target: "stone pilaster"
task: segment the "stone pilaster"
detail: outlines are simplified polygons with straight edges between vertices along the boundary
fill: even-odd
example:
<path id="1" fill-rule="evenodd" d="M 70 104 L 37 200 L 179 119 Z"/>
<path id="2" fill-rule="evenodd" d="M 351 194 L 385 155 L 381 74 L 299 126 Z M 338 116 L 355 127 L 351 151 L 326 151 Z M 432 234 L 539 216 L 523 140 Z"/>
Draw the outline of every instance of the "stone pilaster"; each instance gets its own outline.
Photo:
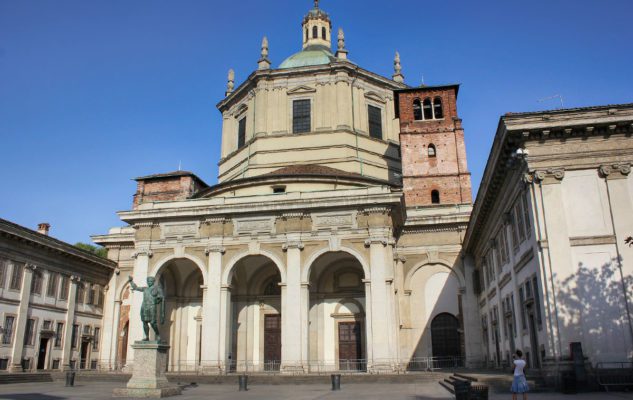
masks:
<path id="1" fill-rule="evenodd" d="M 77 285 L 80 280 L 79 276 L 70 276 L 70 286 L 68 296 L 67 310 L 64 328 L 64 335 L 62 357 L 62 367 L 64 370 L 71 369 L 71 363 L 73 351 L 72 346 L 72 334 L 74 321 L 75 317 Z M 77 332 L 78 336 L 81 332 Z"/>
<path id="2" fill-rule="evenodd" d="M 221 351 L 220 344 L 220 338 L 223 334 L 221 330 L 222 325 L 221 321 L 222 317 L 221 307 L 222 289 L 221 279 L 222 263 L 222 257 L 225 250 L 220 244 L 215 244 L 207 247 L 206 252 L 208 256 L 207 281 L 203 293 L 202 328 L 202 334 L 203 338 L 201 346 L 201 365 L 204 371 L 211 373 L 220 373 L 224 368 L 225 356 L 225 352 Z"/>
<path id="3" fill-rule="evenodd" d="M 288 235 L 290 240 L 283 245 L 283 250 L 287 253 L 286 272 L 286 280 L 285 285 L 282 289 L 282 363 L 281 367 L 283 372 L 305 372 L 305 365 L 304 350 L 307 346 L 307 341 L 305 344 L 303 339 L 307 339 L 307 324 L 303 326 L 302 321 L 307 319 L 307 310 L 303 310 L 303 306 L 307 306 L 302 298 L 306 297 L 302 293 L 301 270 L 301 252 L 304 247 L 300 241 L 298 235 Z"/>
<path id="4" fill-rule="evenodd" d="M 36 268 L 33 264 L 26 264 L 23 270 L 22 288 L 20 294 L 20 303 L 17 312 L 17 317 L 15 323 L 15 332 L 13 338 L 11 354 L 11 363 L 8 369 L 13 372 L 17 372 L 23 370 L 21 365 L 23 353 L 25 332 L 28 317 L 28 313 L 33 273 Z"/>

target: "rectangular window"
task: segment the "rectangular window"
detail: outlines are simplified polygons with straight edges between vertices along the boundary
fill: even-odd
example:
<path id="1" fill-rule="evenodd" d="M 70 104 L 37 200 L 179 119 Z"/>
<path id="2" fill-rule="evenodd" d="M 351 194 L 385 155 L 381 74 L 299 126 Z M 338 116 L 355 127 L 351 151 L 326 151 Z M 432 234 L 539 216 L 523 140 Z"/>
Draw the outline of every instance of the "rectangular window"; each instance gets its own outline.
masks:
<path id="1" fill-rule="evenodd" d="M 69 291 L 69 285 L 70 281 L 68 276 L 64 275 L 61 278 L 61 289 L 59 295 L 60 300 L 66 300 L 68 299 Z"/>
<path id="2" fill-rule="evenodd" d="M 246 117 L 243 118 L 238 121 L 238 135 L 237 148 L 239 149 L 245 145 L 246 137 Z"/>
<path id="3" fill-rule="evenodd" d="M 24 341 L 24 345 L 27 346 L 32 346 L 34 341 L 35 331 L 35 320 L 33 319 L 28 319 L 27 321 L 25 334 Z"/>
<path id="4" fill-rule="evenodd" d="M 526 239 L 526 237 L 524 221 L 522 209 L 522 203 L 519 201 L 517 201 L 514 208 L 515 220 L 517 222 L 519 239 L 521 244 L 525 239 Z"/>
<path id="5" fill-rule="evenodd" d="M 10 284 L 9 288 L 15 290 L 21 290 L 22 274 L 23 266 L 19 264 L 15 263 L 13 263 L 13 267 Z"/>
<path id="6" fill-rule="evenodd" d="M 56 297 L 58 284 L 58 274 L 54 273 L 55 272 L 50 272 L 48 277 L 47 294 L 48 297 Z"/>
<path id="7" fill-rule="evenodd" d="M 76 303 L 79 304 L 83 304 L 84 302 L 85 296 L 85 292 L 84 285 L 80 283 L 81 284 L 77 284 L 76 297 Z"/>
<path id="8" fill-rule="evenodd" d="M 521 196 L 522 200 L 522 204 L 523 216 L 525 225 L 526 237 L 529 237 L 531 232 L 530 212 L 528 206 L 527 198 L 526 194 Z"/>
<path id="9" fill-rule="evenodd" d="M 95 370 L 97 369 L 97 360 L 91 360 L 90 367 L 90 369 Z"/>
<path id="10" fill-rule="evenodd" d="M 86 304 L 92 305 L 96 302 L 93 301 L 95 300 L 94 295 L 94 289 L 93 285 L 87 285 L 88 298 Z"/>
<path id="11" fill-rule="evenodd" d="M 43 321 L 42 330 L 50 331 L 51 329 L 51 327 L 52 321 L 48 320 Z"/>
<path id="12" fill-rule="evenodd" d="M 0 259 L 0 289 L 4 289 L 4 285 L 6 274 L 6 272 L 8 268 L 8 260 L 2 259 Z"/>
<path id="13" fill-rule="evenodd" d="M 526 318 L 524 310 L 524 304 L 523 306 L 525 299 L 524 294 L 523 287 L 519 287 L 519 293 L 521 312 L 521 316 L 522 330 L 526 330 L 527 329 Z"/>
<path id="14" fill-rule="evenodd" d="M 93 349 L 94 351 L 98 351 L 99 347 L 100 332 L 100 328 L 99 327 L 95 327 L 94 332 Z"/>
<path id="15" fill-rule="evenodd" d="M 39 271 L 33 271 L 32 275 L 31 288 L 31 294 L 40 295 L 41 295 L 42 289 L 43 274 Z"/>
<path id="16" fill-rule="evenodd" d="M 56 331 L 54 345 L 55 347 L 60 348 L 62 347 L 63 333 L 64 323 L 60 322 L 58 322 L 56 326 Z"/>
<path id="17" fill-rule="evenodd" d="M 15 318 L 14 316 L 6 316 L 5 319 L 3 329 L 4 329 L 2 339 L 2 344 L 11 344 L 14 324 Z"/>
<path id="18" fill-rule="evenodd" d="M 369 105 L 368 108 L 369 133 L 372 138 L 382 139 L 382 110 L 377 107 Z"/>
<path id="19" fill-rule="evenodd" d="M 539 292 L 538 284 L 537 279 L 536 277 L 533 277 L 532 281 L 534 297 L 534 306 L 536 310 L 536 315 L 537 323 L 539 330 L 542 328 L 542 323 L 541 308 Z"/>
<path id="20" fill-rule="evenodd" d="M 506 227 L 507 226 L 503 225 L 499 235 L 499 243 L 501 259 L 501 263 L 504 264 L 508 262 L 509 258 L 509 253 L 507 243 Z"/>
<path id="21" fill-rule="evenodd" d="M 3 358 L 1 359 L 0 360 L 0 370 L 4 370 L 3 371 L 8 369 L 8 358 Z"/>
<path id="22" fill-rule="evenodd" d="M 71 348 L 77 348 L 78 342 L 77 344 L 79 332 L 79 325 L 75 324 L 74 324 L 72 329 L 71 344 Z"/>
<path id="23" fill-rule="evenodd" d="M 60 360 L 58 359 L 54 359 L 52 363 L 52 369 L 56 370 L 60 369 Z"/>
<path id="24" fill-rule="evenodd" d="M 308 99 L 304 100 L 297 100 L 293 101 L 293 133 L 303 133 L 311 131 L 311 101 Z"/>
<path id="25" fill-rule="evenodd" d="M 513 334 L 515 338 L 517 337 L 516 316 L 514 301 L 514 294 L 512 294 L 510 295 L 510 299 L 511 305 L 510 303 L 512 318 L 513 330 Z"/>
<path id="26" fill-rule="evenodd" d="M 97 294 L 97 305 L 98 307 L 103 308 L 104 298 L 104 294 L 101 289 L 101 287 L 98 287 Z"/>

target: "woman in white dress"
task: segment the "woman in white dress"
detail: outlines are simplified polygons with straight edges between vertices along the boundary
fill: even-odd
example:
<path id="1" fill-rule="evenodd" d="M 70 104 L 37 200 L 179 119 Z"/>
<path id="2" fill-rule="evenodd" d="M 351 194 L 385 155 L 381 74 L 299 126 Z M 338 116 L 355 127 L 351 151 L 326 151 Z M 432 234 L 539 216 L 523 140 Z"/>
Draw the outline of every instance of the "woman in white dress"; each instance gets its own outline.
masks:
<path id="1" fill-rule="evenodd" d="M 517 394 L 523 394 L 523 400 L 527 400 L 527 393 L 529 389 L 524 372 L 526 361 L 522 359 L 523 353 L 518 349 L 513 357 L 514 369 L 514 376 L 512 385 L 511 389 L 512 395 L 512 400 L 517 400 Z"/>

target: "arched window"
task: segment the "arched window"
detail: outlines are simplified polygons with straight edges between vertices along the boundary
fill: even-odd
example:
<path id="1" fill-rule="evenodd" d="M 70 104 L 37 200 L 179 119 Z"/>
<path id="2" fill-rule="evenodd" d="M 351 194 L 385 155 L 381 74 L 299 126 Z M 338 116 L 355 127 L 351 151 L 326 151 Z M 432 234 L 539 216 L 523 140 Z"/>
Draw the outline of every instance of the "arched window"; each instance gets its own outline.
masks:
<path id="1" fill-rule="evenodd" d="M 437 153 L 436 151 L 436 147 L 432 144 L 431 143 L 428 147 L 428 157 L 434 158 L 434 156 L 435 158 Z"/>
<path id="2" fill-rule="evenodd" d="M 327 40 L 327 32 L 325 27 L 322 27 L 322 38 L 323 40 Z"/>
<path id="3" fill-rule="evenodd" d="M 433 119 L 433 114 L 431 101 L 429 98 L 425 98 L 423 102 L 423 112 L 424 120 L 429 120 Z"/>
<path id="4" fill-rule="evenodd" d="M 422 108 L 421 103 L 419 99 L 415 99 L 413 102 L 413 108 L 414 120 L 421 120 L 423 119 L 422 114 Z"/>
<path id="5" fill-rule="evenodd" d="M 442 313 L 435 317 L 431 324 L 432 354 L 433 358 L 444 357 L 461 357 L 461 341 L 459 329 L 459 320 L 454 316 L 448 313 Z"/>
<path id="6" fill-rule="evenodd" d="M 313 39 L 318 39 L 318 28 L 319 27 L 315 26 L 313 28 Z"/>
<path id="7" fill-rule="evenodd" d="M 306 28 L 305 33 L 305 41 L 307 42 L 309 39 L 309 30 L 310 29 Z"/>
<path id="8" fill-rule="evenodd" d="M 432 204 L 440 204 L 440 194 L 438 190 L 434 190 L 431 192 L 431 196 Z"/>
<path id="9" fill-rule="evenodd" d="M 442 102 L 441 98 L 437 97 L 434 100 L 434 115 L 435 119 L 442 119 L 443 117 L 443 113 Z"/>

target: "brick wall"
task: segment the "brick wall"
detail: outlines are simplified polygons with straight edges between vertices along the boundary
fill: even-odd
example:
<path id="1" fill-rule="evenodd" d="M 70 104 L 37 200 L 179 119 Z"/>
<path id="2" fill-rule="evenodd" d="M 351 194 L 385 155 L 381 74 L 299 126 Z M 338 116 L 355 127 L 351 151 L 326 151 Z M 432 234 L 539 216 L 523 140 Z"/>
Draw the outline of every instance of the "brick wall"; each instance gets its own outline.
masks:
<path id="1" fill-rule="evenodd" d="M 207 186 L 192 174 L 190 175 L 169 175 L 157 177 L 137 178 L 137 188 L 133 202 L 133 208 L 135 209 L 141 204 L 146 202 L 163 201 L 173 201 L 184 200 L 190 197 L 199 190 Z"/>
<path id="2" fill-rule="evenodd" d="M 407 206 L 424 206 L 433 204 L 431 194 L 433 190 L 438 190 L 440 197 L 440 204 L 460 204 L 472 202 L 470 176 L 467 167 L 463 128 L 456 109 L 457 87 L 450 86 L 439 88 L 421 88 L 417 90 L 408 90 L 395 93 L 399 98 L 400 139 L 403 173 L 403 189 Z M 442 99 L 443 119 L 414 120 L 413 102 L 417 98 L 422 102 L 426 97 L 432 100 L 438 97 Z M 435 148 L 435 157 L 429 157 L 429 148 L 432 144 Z"/>

